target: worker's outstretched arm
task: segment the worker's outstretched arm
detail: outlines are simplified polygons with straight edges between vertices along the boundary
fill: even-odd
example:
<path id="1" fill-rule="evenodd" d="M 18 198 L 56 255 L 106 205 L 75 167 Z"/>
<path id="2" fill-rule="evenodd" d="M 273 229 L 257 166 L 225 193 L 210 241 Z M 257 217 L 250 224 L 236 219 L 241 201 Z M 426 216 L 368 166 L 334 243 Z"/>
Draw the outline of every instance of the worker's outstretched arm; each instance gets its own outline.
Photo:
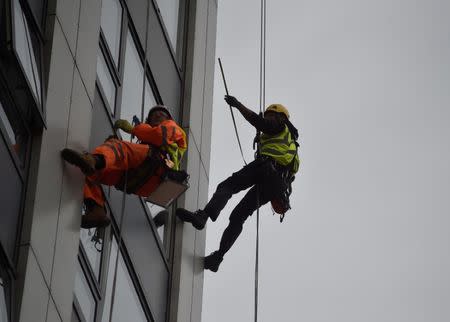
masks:
<path id="1" fill-rule="evenodd" d="M 238 109 L 245 119 L 259 131 L 268 134 L 274 135 L 284 130 L 284 123 L 278 120 L 272 119 L 266 119 L 259 115 L 254 112 L 246 107 L 233 96 L 226 95 L 225 100 L 229 105 Z"/>

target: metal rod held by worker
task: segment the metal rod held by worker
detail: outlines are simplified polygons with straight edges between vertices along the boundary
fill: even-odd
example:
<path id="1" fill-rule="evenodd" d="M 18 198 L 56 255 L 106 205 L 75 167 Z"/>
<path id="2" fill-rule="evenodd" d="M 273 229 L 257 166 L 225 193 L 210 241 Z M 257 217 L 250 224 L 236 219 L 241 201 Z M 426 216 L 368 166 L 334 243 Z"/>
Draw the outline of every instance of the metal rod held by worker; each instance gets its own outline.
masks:
<path id="1" fill-rule="evenodd" d="M 247 165 L 243 152 L 242 147 L 238 133 L 235 119 L 232 107 L 229 105 L 230 110 L 234 127 L 236 136 L 238 143 L 240 151 L 244 164 Z M 227 96 L 229 94 L 225 78 L 222 65 L 221 60 L 222 59 L 218 58 L 220 68 Z"/>
<path id="2" fill-rule="evenodd" d="M 224 84 L 227 96 L 228 94 L 229 96 L 229 94 L 225 78 L 223 68 L 221 61 L 221 60 L 222 59 L 218 58 L 220 68 L 222 76 L 222 77 Z"/>

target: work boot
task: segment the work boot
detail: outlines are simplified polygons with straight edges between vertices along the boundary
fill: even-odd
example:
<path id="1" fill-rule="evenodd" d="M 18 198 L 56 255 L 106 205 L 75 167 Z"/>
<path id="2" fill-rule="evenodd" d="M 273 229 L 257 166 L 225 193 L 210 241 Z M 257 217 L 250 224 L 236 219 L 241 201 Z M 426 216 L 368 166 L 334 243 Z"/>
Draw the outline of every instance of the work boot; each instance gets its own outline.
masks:
<path id="1" fill-rule="evenodd" d="M 217 251 L 214 252 L 204 258 L 204 269 L 207 269 L 212 271 L 213 272 L 217 272 L 220 265 L 223 260 L 223 256 Z"/>
<path id="2" fill-rule="evenodd" d="M 83 173 L 87 176 L 91 175 L 95 172 L 96 168 L 96 161 L 95 157 L 91 154 L 86 152 L 82 153 L 76 151 L 71 149 L 66 148 L 61 151 L 61 155 L 64 160 L 71 164 L 76 166 L 80 168 Z"/>
<path id="3" fill-rule="evenodd" d="M 185 222 L 189 222 L 198 230 L 202 230 L 204 227 L 207 221 L 208 217 L 207 213 L 202 210 L 198 210 L 195 212 L 191 212 L 183 208 L 179 208 L 176 210 L 176 214 L 178 218 Z"/>
<path id="4" fill-rule="evenodd" d="M 93 204 L 95 205 L 90 205 L 86 210 L 86 214 L 82 216 L 81 227 L 82 228 L 86 229 L 93 228 L 100 228 L 105 227 L 109 225 L 111 221 L 109 217 L 107 216 L 105 208 L 97 204 Z"/>
<path id="5" fill-rule="evenodd" d="M 158 228 L 167 224 L 167 221 L 169 216 L 169 212 L 165 209 L 161 211 L 154 217 L 153 216 L 153 220 L 157 228 Z"/>

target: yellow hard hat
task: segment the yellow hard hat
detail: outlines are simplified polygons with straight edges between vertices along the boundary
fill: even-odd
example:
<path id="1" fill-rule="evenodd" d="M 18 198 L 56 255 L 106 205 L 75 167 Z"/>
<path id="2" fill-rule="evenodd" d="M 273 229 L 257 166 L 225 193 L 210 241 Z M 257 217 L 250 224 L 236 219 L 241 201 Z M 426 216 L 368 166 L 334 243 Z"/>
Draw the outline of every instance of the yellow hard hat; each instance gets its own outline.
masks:
<path id="1" fill-rule="evenodd" d="M 289 112 L 286 107 L 285 107 L 281 104 L 271 104 L 266 108 L 265 112 L 271 111 L 284 114 L 289 120 L 289 116 L 290 118 Z"/>

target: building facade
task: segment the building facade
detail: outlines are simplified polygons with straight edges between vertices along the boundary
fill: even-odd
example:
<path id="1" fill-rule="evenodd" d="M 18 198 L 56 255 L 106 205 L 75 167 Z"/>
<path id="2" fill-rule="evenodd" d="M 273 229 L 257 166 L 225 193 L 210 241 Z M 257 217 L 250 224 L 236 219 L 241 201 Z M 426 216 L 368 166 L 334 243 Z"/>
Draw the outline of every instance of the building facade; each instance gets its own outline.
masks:
<path id="1" fill-rule="evenodd" d="M 61 161 L 60 152 L 65 147 L 88 151 L 114 133 L 112 126 L 117 119 L 143 118 L 154 104 L 166 104 L 187 133 L 189 146 L 182 165 L 190 175 L 190 186 L 186 193 L 176 201 L 175 206 L 197 209 L 207 202 L 217 10 L 217 0 L 0 0 L 0 291 L 0 321 L 42 322 L 47 321 L 186 321 L 197 322 L 201 320 L 203 277 L 202 259 L 205 246 L 205 231 L 199 232 L 175 219 L 172 207 L 165 213 L 161 208 L 133 195 L 126 195 L 112 187 L 104 187 L 108 212 L 114 222 L 106 229 L 79 229 L 83 210 L 82 191 L 84 179 L 80 170 Z"/>

